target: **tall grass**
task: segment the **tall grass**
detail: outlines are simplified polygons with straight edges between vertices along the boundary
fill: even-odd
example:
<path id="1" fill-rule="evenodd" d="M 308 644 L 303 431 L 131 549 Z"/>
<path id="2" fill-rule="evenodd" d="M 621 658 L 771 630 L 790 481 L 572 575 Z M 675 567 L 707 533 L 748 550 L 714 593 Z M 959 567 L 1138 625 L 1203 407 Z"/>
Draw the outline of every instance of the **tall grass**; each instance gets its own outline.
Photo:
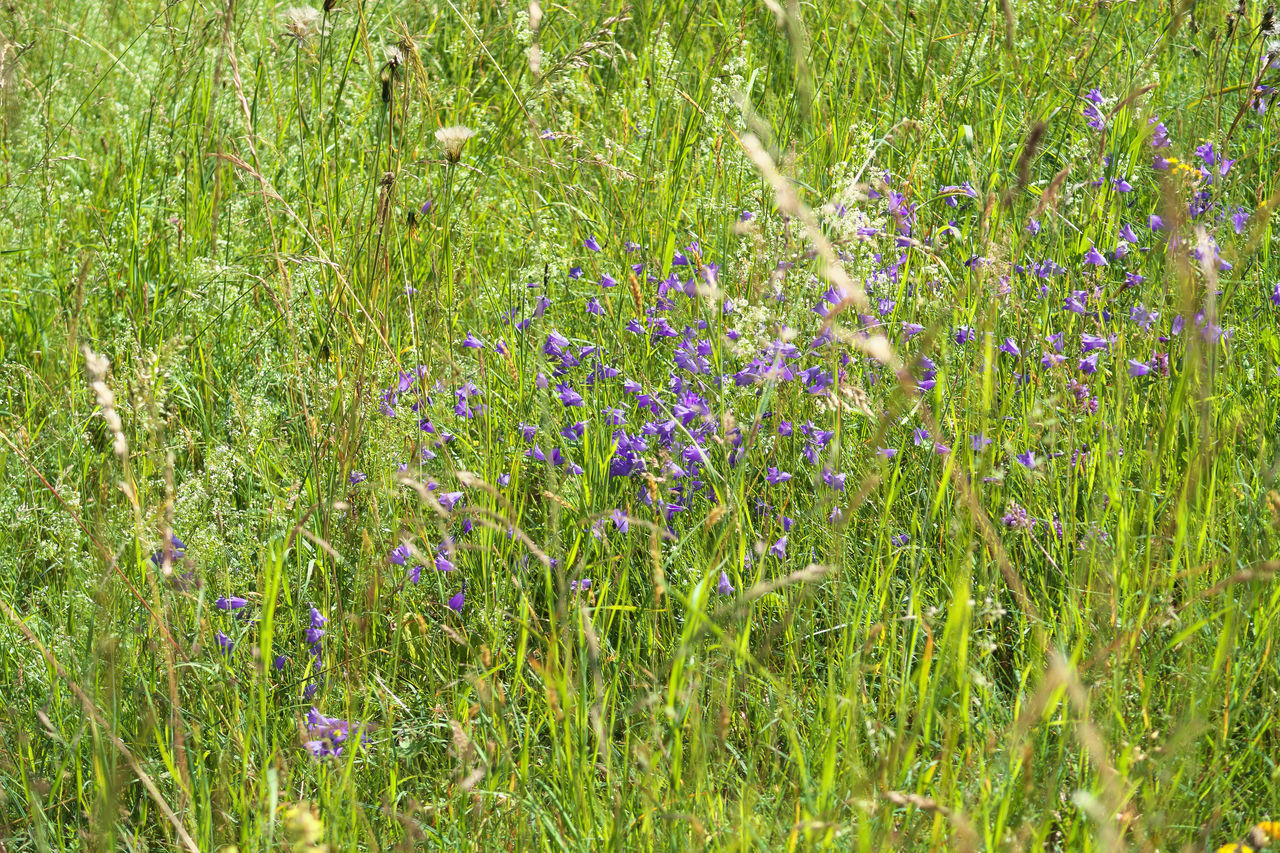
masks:
<path id="1" fill-rule="evenodd" d="M 39 1 L 0 12 L 0 477 L 0 698 L 0 850 L 378 850 L 1213 849 L 1279 812 L 1280 462 L 1280 274 L 1270 256 L 1279 161 L 1273 109 L 1274 12 L 1258 4 L 930 2 L 534 4 L 341 0 L 310 11 L 259 3 Z M 734 382 L 759 350 L 791 343 L 808 378 Z M 644 471 L 610 471 L 628 436 L 671 421 L 638 452 Z M 683 368 L 673 354 L 682 341 L 705 341 L 706 370 Z M 1105 338 L 1098 374 L 1080 370 L 1084 334 Z M 455 124 L 477 131 L 449 157 L 435 131 Z M 1141 231 L 1127 258 L 1113 255 L 1123 225 Z M 671 414 L 690 388 L 706 411 Z M 626 378 L 658 401 L 647 413 Z M 1161 120 L 1172 145 L 1152 147 Z"/>

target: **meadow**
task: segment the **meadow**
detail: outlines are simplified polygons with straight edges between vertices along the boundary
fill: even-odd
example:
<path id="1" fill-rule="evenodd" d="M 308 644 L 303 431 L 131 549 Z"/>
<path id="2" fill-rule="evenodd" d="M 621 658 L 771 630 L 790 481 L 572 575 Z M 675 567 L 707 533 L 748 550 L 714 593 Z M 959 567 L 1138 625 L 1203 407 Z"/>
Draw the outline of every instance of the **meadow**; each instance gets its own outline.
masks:
<path id="1" fill-rule="evenodd" d="M 1280 839 L 1280 335 L 1280 272 L 1273 215 L 1280 202 L 1280 21 L 1261 1 L 641 0 L 315 0 L 316 8 L 245 0 L 13 0 L 0 15 L 0 851 L 329 851 L 1263 850 Z"/>

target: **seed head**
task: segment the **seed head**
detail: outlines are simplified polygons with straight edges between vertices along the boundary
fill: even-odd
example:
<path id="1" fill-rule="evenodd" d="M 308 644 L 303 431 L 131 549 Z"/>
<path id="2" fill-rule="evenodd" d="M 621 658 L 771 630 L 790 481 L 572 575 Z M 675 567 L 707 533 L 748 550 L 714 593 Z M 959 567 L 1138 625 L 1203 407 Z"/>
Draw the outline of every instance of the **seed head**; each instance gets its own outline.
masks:
<path id="1" fill-rule="evenodd" d="M 455 125 L 438 129 L 435 133 L 435 138 L 443 150 L 447 159 L 452 163 L 458 162 L 461 157 L 463 146 L 477 132 L 470 128 L 462 125 Z"/>
<path id="2" fill-rule="evenodd" d="M 289 7 L 283 14 L 284 30 L 284 35 L 293 39 L 299 44 L 303 44 L 313 36 L 319 34 L 323 26 L 323 13 L 311 6 Z"/>

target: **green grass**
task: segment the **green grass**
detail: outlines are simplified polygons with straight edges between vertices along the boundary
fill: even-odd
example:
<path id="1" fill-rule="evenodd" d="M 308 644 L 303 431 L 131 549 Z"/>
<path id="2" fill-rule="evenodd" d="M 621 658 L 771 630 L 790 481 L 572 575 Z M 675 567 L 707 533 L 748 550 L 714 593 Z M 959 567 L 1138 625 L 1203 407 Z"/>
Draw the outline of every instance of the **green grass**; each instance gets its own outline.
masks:
<path id="1" fill-rule="evenodd" d="M 1273 41 L 1262 4 L 930 2 L 546 4 L 536 30 L 521 3 L 341 0 L 302 41 L 286 33 L 286 7 L 257 3 L 31 1 L 0 10 L 0 700 L 0 850 L 836 850 L 1209 850 L 1280 810 L 1280 407 L 1280 314 L 1271 212 L 1279 200 L 1276 112 L 1249 108 Z M 650 435 L 647 476 L 609 477 L 617 442 L 600 409 L 624 404 L 631 435 L 649 418 L 620 383 L 631 378 L 671 406 L 671 376 L 704 383 L 710 412 L 676 428 L 670 450 Z M 708 372 L 694 377 L 671 363 L 676 340 L 633 334 L 676 255 L 694 240 L 719 273 L 714 298 L 673 295 L 672 327 L 706 323 Z M 768 345 L 783 324 L 796 333 L 803 366 L 845 371 L 830 396 L 807 394 L 804 381 L 713 387 L 752 358 L 726 332 Z M 869 304 L 832 315 L 840 341 L 810 353 L 823 320 L 810 309 L 840 275 L 859 283 L 902 254 L 897 278 L 876 278 Z M 310 708 L 358 724 L 364 743 L 317 760 L 305 746 Z M 585 406 L 565 410 L 544 343 L 553 328 L 589 352 L 566 374 Z M 1151 168 L 1154 153 L 1191 163 L 1204 140 L 1237 162 L 1213 181 Z M 422 364 L 428 410 L 381 414 L 382 390 Z M 887 298 L 891 365 L 864 355 L 852 331 Z M 899 248 L 880 188 L 918 205 L 913 248 Z M 670 469 L 695 432 L 705 445 L 698 492 Z M 1129 259 L 1082 265 L 1090 246 L 1109 252 L 1126 223 L 1143 232 Z M 521 424 L 537 425 L 539 450 L 561 447 L 583 474 L 528 458 Z M 1115 335 L 1096 375 L 1079 372 L 1081 333 Z M 318 690 L 305 636 L 312 605 L 326 617 Z M 477 130 L 451 165 L 433 133 L 455 123 Z M 1193 258 L 1197 223 L 1214 235 L 1229 271 Z M 1091 88 L 1106 94 L 1106 132 L 1088 127 L 1080 111 Z M 418 584 L 387 556 L 404 539 L 425 568 Z M 834 434 L 812 463 L 803 457 L 802 421 Z M 1040 367 L 1047 332 L 1066 333 L 1065 365 Z M 456 535 L 455 573 L 433 571 L 433 547 Z M 455 390 L 470 381 L 484 414 L 455 416 Z M 1125 364 L 1160 351 L 1169 370 L 1131 378 Z M 172 531 L 187 547 L 173 566 L 150 560 Z M 1066 270 L 1044 281 L 1010 268 L 1048 259 Z M 830 271 L 806 220 L 835 244 L 841 274 Z M 252 622 L 215 608 L 219 596 L 244 596 Z M 977 192 L 953 210 L 939 189 L 968 181 Z M 1072 290 L 1090 291 L 1089 316 L 1061 309 Z M 1192 223 L 1186 205 L 1200 189 L 1216 206 Z M 1128 320 L 1137 304 L 1161 312 L 1150 331 Z M 1172 147 L 1151 149 L 1152 116 L 1166 124 Z M 925 355 L 937 365 L 936 386 L 917 393 Z M 859 241 L 850 223 L 865 215 L 882 233 Z M 1198 310 L 1232 335 L 1198 335 Z M 597 357 L 621 375 L 586 384 Z M 1253 216 L 1239 229 L 1218 216 L 1239 205 Z M 822 483 L 821 468 L 848 475 L 843 492 Z M 1164 215 L 1171 231 L 1145 231 L 1148 215 Z M 1022 362 L 996 349 L 1008 337 L 1020 344 Z M 446 607 L 467 578 L 463 614 Z M 769 466 L 795 476 L 770 486 Z"/>

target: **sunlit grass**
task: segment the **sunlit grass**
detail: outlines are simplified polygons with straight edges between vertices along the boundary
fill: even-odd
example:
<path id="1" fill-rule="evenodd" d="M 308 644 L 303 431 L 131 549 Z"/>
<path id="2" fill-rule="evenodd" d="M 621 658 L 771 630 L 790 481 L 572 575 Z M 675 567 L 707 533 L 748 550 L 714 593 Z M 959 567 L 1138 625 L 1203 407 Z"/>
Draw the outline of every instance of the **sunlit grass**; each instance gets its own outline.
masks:
<path id="1" fill-rule="evenodd" d="M 692 849 L 1210 849 L 1271 844 L 1280 807 L 1279 498 L 1280 276 L 1270 258 L 1276 170 L 1273 48 L 1269 11 L 1140 4 L 536 4 L 341 2 L 313 10 L 256 5 L 43 3 L 0 12 L 0 92 L 6 184 L 0 199 L 0 511 L 0 697 L 0 848 L 17 850 Z"/>

